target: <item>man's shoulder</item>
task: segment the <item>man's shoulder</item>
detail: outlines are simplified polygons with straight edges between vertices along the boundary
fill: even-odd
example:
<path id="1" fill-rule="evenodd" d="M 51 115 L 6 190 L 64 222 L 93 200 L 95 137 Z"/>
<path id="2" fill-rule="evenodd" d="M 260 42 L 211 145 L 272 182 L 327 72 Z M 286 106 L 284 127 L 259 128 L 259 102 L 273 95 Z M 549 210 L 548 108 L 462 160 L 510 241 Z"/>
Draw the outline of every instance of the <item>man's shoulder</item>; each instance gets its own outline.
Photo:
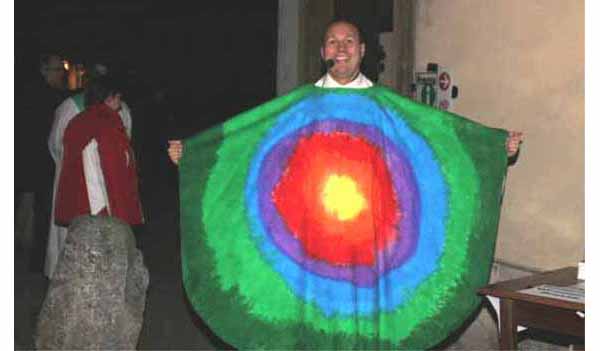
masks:
<path id="1" fill-rule="evenodd" d="M 70 120 L 65 129 L 63 136 L 63 144 L 66 145 L 71 141 L 79 137 L 84 134 L 83 132 L 86 128 L 86 120 L 82 117 L 86 117 L 83 112 L 76 115 Z"/>
<path id="2" fill-rule="evenodd" d="M 74 99 L 74 96 L 70 96 L 65 99 L 61 102 L 57 108 L 57 111 L 71 111 L 76 110 L 74 111 L 79 111 L 81 110 L 77 108 L 77 105 Z"/>
<path id="3" fill-rule="evenodd" d="M 127 118 L 130 118 L 131 114 L 131 110 L 129 106 L 127 105 L 125 101 L 121 101 L 121 108 L 119 112 L 119 115 L 124 116 Z"/>
<path id="4" fill-rule="evenodd" d="M 75 130 L 83 128 L 88 124 L 90 123 L 90 114 L 86 111 L 82 111 L 82 112 L 75 114 L 75 115 L 68 124 L 66 130 L 65 129 L 65 134 L 70 130 Z"/>
<path id="5" fill-rule="evenodd" d="M 76 114 L 69 123 L 67 128 L 76 129 L 95 129 L 102 128 L 106 124 L 105 119 L 97 110 L 93 109 L 86 109 Z"/>
<path id="6" fill-rule="evenodd" d="M 314 83 L 314 86 L 321 87 L 323 87 L 325 78 L 326 78 L 326 75 L 323 75 L 321 78 Z"/>

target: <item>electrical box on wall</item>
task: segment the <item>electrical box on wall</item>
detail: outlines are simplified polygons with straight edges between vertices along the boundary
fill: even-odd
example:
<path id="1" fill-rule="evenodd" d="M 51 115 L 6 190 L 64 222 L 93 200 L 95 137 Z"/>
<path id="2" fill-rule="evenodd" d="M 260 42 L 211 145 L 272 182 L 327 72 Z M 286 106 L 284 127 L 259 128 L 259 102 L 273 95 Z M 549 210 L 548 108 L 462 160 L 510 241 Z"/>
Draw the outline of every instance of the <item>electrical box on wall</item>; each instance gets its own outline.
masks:
<path id="1" fill-rule="evenodd" d="M 426 72 L 415 72 L 415 82 L 412 87 L 412 98 L 417 101 L 443 110 L 451 110 L 453 105 L 454 100 L 458 97 L 458 87 L 454 81 L 454 78 L 449 69 L 442 67 L 435 63 L 428 63 Z"/>

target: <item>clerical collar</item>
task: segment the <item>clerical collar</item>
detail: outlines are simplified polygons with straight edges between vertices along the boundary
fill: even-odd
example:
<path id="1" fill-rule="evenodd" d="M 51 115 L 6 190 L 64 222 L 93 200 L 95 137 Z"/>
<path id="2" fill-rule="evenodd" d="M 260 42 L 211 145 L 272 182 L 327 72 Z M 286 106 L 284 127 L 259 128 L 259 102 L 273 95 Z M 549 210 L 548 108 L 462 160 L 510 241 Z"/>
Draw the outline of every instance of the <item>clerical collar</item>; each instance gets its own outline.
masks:
<path id="1" fill-rule="evenodd" d="M 360 89 L 372 87 L 373 83 L 365 76 L 360 72 L 355 79 L 351 82 L 347 84 L 343 85 L 334 80 L 329 73 L 325 74 L 320 80 L 315 83 L 315 86 L 325 88 L 345 88 Z"/>

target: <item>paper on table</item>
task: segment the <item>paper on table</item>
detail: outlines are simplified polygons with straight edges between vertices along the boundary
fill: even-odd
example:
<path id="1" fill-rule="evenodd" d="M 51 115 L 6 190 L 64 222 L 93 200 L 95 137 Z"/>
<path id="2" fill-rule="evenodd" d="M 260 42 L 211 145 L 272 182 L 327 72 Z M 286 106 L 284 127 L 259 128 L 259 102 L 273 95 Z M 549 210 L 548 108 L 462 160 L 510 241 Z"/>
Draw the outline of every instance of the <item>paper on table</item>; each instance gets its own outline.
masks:
<path id="1" fill-rule="evenodd" d="M 537 296 L 546 297 L 580 303 L 585 303 L 585 291 L 584 282 L 579 282 L 569 286 L 558 286 L 545 284 L 537 286 L 532 288 L 521 290 L 519 292 Z"/>

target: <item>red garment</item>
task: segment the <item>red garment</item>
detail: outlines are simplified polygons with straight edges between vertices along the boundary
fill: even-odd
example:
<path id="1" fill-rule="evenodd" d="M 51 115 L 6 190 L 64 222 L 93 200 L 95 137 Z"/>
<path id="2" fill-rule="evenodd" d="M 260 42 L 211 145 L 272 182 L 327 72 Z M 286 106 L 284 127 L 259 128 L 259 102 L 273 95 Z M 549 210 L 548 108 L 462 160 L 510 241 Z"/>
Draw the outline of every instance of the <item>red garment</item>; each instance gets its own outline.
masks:
<path id="1" fill-rule="evenodd" d="M 91 213 L 83 165 L 83 150 L 93 138 L 97 142 L 100 162 L 108 196 L 110 215 L 118 218 L 131 225 L 143 223 L 143 218 L 138 189 L 138 181 L 135 163 L 135 158 L 126 132 L 118 113 L 103 103 L 99 103 L 90 107 L 78 115 L 68 124 L 63 137 L 63 163 L 56 195 L 55 220 L 57 224 L 67 225 L 77 216 Z"/>

